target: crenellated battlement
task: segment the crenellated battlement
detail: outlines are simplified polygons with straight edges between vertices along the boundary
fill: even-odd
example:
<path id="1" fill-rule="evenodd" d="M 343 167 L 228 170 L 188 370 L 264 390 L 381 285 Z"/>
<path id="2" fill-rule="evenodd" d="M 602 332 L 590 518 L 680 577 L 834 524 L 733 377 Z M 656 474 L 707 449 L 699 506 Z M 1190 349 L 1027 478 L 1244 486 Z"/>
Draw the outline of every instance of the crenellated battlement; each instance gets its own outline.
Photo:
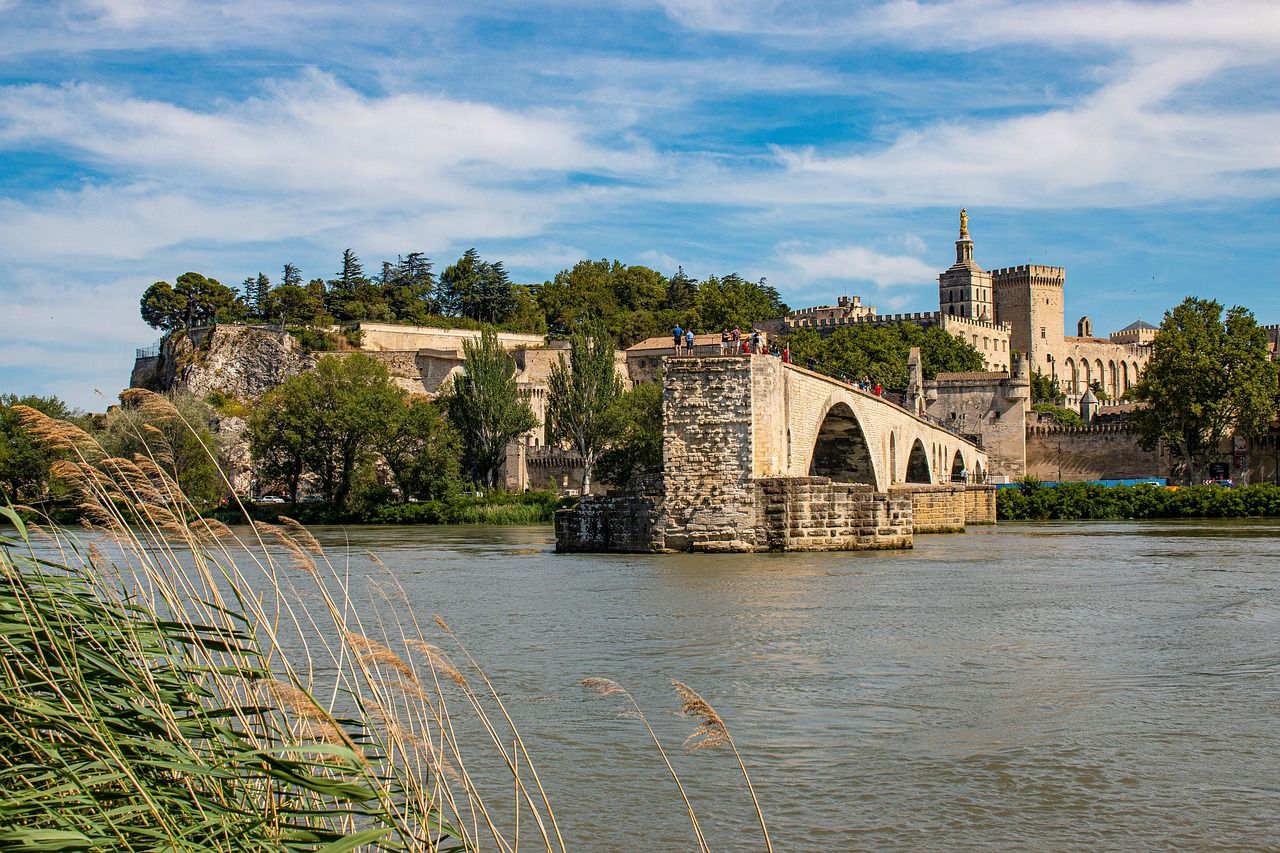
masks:
<path id="1" fill-rule="evenodd" d="M 990 271 L 993 278 L 999 277 L 1012 279 L 1017 278 L 1025 279 L 1029 277 L 1035 277 L 1053 279 L 1065 279 L 1065 267 L 1041 265 L 1019 265 L 1011 267 L 1000 268 Z"/>

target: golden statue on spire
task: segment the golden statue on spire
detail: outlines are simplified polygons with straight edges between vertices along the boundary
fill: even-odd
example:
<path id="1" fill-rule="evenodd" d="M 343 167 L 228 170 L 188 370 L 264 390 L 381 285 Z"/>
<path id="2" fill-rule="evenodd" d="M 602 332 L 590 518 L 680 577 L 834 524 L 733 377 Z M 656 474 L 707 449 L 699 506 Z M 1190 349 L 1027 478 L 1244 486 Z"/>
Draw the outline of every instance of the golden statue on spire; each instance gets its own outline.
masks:
<path id="1" fill-rule="evenodd" d="M 960 238 L 965 239 L 969 238 L 967 209 L 963 208 L 960 212 Z"/>

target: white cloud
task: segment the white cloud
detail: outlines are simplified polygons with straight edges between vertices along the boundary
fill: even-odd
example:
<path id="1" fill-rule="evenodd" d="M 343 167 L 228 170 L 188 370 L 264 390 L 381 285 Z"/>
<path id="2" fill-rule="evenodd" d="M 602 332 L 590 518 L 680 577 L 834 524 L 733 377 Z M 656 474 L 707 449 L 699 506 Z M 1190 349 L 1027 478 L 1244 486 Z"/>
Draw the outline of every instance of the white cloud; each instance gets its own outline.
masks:
<path id="1" fill-rule="evenodd" d="M 1141 64 L 1071 107 L 992 121 L 959 118 L 900 133 L 889 146 L 871 152 L 844 155 L 805 149 L 776 149 L 787 176 L 769 191 L 775 198 L 840 203 L 862 202 L 898 205 L 1121 206 L 1178 200 L 1269 196 L 1280 190 L 1280 145 L 1280 111 L 1181 111 L 1165 105 L 1166 100 L 1187 86 L 1228 67 L 1233 60 L 1220 52 L 1201 50 Z"/>
<path id="2" fill-rule="evenodd" d="M 344 241 L 365 240 L 372 250 L 393 252 L 428 240 L 433 250 L 457 241 L 536 234 L 573 202 L 608 195 L 608 189 L 575 185 L 572 176 L 583 173 L 631 181 L 645 176 L 656 158 L 638 144 L 622 148 L 597 143 L 570 116 L 535 110 L 521 112 L 424 93 L 366 96 L 317 71 L 270 86 L 265 96 L 200 112 L 160 101 L 134 98 L 101 86 L 22 86 L 0 89 L 0 148 L 43 147 L 69 152 L 122 180 L 0 204 L 1 245 L 21 257 L 46 257 L 57 251 L 111 257 L 137 257 L 186 241 L 271 241 L 345 229 Z"/>
<path id="3" fill-rule="evenodd" d="M 866 282 L 878 291 L 893 287 L 924 285 L 936 280 L 937 273 L 934 267 L 915 256 L 886 254 L 864 246 L 855 245 L 816 252 L 805 252 L 793 247 L 780 247 L 777 258 L 786 266 L 788 279 L 797 283 L 834 282 Z"/>
<path id="4" fill-rule="evenodd" d="M 945 0 L 938 2 L 899 0 L 869 4 L 833 3 L 817 0 L 657 0 L 674 20 L 691 29 L 823 40 L 845 39 L 903 41 L 921 45 L 944 46 L 947 50 L 984 48 L 1002 44 L 1107 45 L 1127 51 L 1140 46 L 1200 45 L 1244 46 L 1273 50 L 1280 46 L 1280 7 L 1269 0 L 1186 0 L 1170 3 L 1152 3 L 1133 0 L 1092 0 L 1088 2 L 1029 2 L 1025 0 Z"/>

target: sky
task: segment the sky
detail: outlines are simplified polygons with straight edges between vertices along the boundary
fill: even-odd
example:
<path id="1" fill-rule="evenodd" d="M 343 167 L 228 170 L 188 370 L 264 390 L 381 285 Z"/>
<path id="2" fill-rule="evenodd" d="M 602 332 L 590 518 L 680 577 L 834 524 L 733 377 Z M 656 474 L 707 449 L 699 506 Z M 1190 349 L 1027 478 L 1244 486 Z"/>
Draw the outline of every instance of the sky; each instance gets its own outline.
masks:
<path id="1" fill-rule="evenodd" d="M 307 278 L 335 276 L 343 249 L 354 248 L 370 272 L 402 253 L 425 251 L 440 270 L 474 245 L 486 259 L 503 260 L 517 282 L 542 282 L 582 258 L 615 258 L 672 273 L 765 277 L 794 309 L 859 294 L 882 313 L 937 308 L 936 275 L 953 262 L 959 208 L 967 207 L 977 262 L 990 269 L 1030 262 L 1065 266 L 1067 326 L 1086 313 L 1103 335 L 1140 318 L 1153 323 L 1188 294 L 1248 306 L 1263 324 L 1280 323 L 1280 2 L 1220 0 L 1173 2 L 990 0 L 815 2 L 808 0 L 470 0 L 461 3 L 315 0 L 0 0 L 0 393 L 55 394 L 86 410 L 102 410 L 126 386 L 135 350 L 159 336 L 138 317 L 138 298 L 148 285 L 194 269 L 230 285 L 294 262 Z"/>

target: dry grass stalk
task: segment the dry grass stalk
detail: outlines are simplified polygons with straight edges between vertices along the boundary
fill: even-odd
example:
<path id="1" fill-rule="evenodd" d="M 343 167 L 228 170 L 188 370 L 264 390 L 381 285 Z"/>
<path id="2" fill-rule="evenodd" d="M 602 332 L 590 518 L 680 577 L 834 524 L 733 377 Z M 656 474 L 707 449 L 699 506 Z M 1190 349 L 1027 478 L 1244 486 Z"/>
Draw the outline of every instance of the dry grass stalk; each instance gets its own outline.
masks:
<path id="1" fill-rule="evenodd" d="M 291 537 L 302 547 L 307 551 L 317 556 L 323 556 L 324 552 L 322 546 L 310 531 L 298 521 L 285 516 L 278 516 L 278 520 L 289 529 Z"/>
<path id="2" fill-rule="evenodd" d="M 640 720 L 663 761 L 676 786 L 690 820 L 700 853 L 709 853 L 709 847 L 694 809 L 681 780 L 672 765 L 666 752 L 643 712 L 632 694 L 615 681 L 600 677 L 587 677 L 580 682 L 582 686 L 602 697 L 621 696 L 627 701 L 630 715 Z"/>
<path id="3" fill-rule="evenodd" d="M 348 630 L 343 632 L 344 637 L 356 651 L 357 659 L 363 662 L 371 662 L 384 664 L 393 668 L 412 681 L 417 682 L 417 677 L 411 666 L 388 646 L 358 633 Z"/>
<path id="4" fill-rule="evenodd" d="M 438 669 L 465 691 L 471 692 L 470 685 L 463 673 L 453 665 L 443 651 L 434 645 L 423 640 L 411 639 L 406 641 L 407 645 L 421 653 L 432 668 Z"/>
<path id="5" fill-rule="evenodd" d="M 680 681 L 672 679 L 672 684 L 681 701 L 681 713 L 688 717 L 699 719 L 701 723 L 685 741 L 685 748 L 691 751 L 728 745 L 735 756 L 752 800 L 767 850 L 772 851 L 766 823 L 755 791 L 744 763 L 733 739 L 723 719 L 697 691 Z"/>

